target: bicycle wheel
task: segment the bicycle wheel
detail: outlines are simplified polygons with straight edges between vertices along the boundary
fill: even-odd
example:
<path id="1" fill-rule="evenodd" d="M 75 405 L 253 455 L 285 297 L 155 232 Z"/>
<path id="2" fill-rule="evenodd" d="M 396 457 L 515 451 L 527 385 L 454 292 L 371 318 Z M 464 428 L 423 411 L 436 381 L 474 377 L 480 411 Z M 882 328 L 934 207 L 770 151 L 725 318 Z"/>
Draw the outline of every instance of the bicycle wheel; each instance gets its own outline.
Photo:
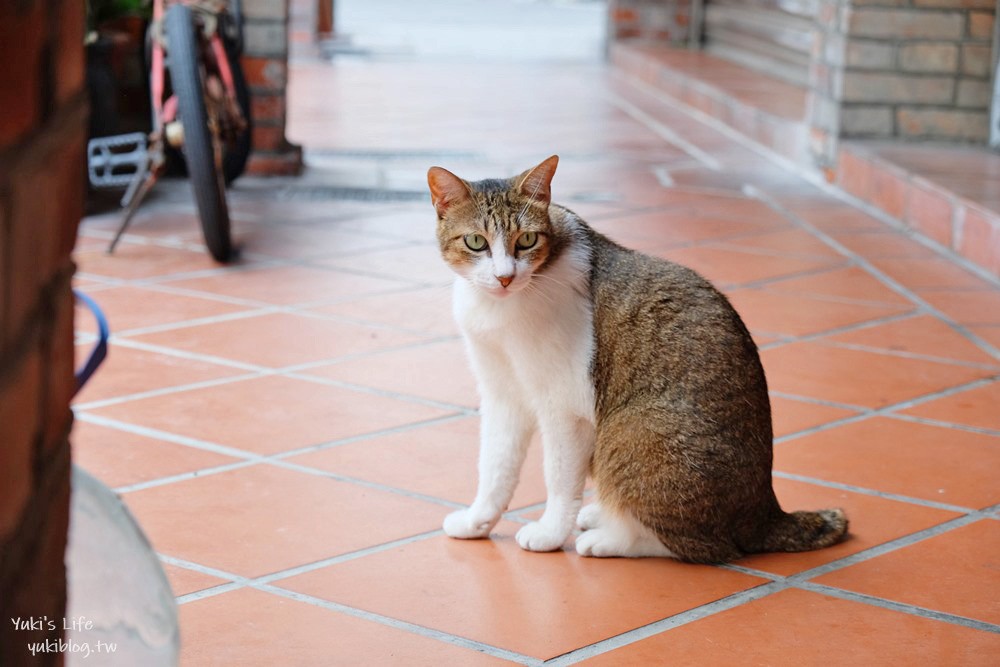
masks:
<path id="1" fill-rule="evenodd" d="M 165 24 L 168 46 L 168 58 L 172 87 L 177 100 L 179 117 L 184 131 L 183 151 L 190 181 L 193 189 L 205 240 L 211 254 L 218 262 L 228 262 L 232 255 L 229 218 L 222 173 L 219 167 L 221 163 L 221 147 L 217 138 L 213 137 L 206 108 L 202 68 L 199 61 L 200 53 L 191 9 L 176 3 L 167 10 Z"/>
<path id="2" fill-rule="evenodd" d="M 224 36 L 223 42 L 233 78 L 236 100 L 246 122 L 245 128 L 240 132 L 224 147 L 223 172 L 225 183 L 229 185 L 242 174 L 246 166 L 252 145 L 251 141 L 253 124 L 251 113 L 251 99 L 249 89 L 241 66 L 239 54 L 239 45 Z"/>

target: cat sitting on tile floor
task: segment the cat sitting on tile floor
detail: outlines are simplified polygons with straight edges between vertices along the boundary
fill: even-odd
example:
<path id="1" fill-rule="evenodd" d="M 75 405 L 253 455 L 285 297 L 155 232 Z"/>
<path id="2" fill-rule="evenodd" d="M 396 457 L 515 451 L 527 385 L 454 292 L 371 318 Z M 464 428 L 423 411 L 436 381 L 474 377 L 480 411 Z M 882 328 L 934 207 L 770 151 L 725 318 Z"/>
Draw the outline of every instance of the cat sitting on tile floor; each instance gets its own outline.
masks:
<path id="1" fill-rule="evenodd" d="M 427 172 L 438 220 L 437 233 L 442 256 L 455 273 L 454 308 L 478 382 L 482 403 L 478 493 L 470 507 L 447 515 L 443 530 L 454 538 L 486 538 L 512 499 L 531 434 L 537 429 L 542 434 L 547 502 L 542 518 L 521 528 L 515 537 L 520 547 L 534 551 L 559 550 L 578 524 L 577 552 L 588 557 L 670 557 L 698 563 L 726 562 L 756 552 L 812 550 L 832 545 L 845 536 L 848 522 L 842 509 L 785 513 L 776 500 L 771 484 L 772 424 L 765 377 L 755 345 L 742 321 L 723 295 L 690 269 L 625 249 L 591 228 L 570 210 L 551 202 L 550 187 L 559 158 L 554 156 L 514 178 L 468 182 L 437 166 Z M 597 500 L 580 509 L 587 473 L 595 480 Z"/>

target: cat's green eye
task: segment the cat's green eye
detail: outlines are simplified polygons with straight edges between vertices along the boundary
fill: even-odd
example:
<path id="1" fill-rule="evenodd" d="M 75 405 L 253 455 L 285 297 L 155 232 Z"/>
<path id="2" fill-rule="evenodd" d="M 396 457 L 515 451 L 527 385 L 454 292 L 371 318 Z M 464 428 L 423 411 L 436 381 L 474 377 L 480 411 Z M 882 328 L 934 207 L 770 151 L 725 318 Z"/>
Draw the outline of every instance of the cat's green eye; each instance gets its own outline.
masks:
<path id="1" fill-rule="evenodd" d="M 526 232 L 517 238 L 515 245 L 519 249 L 525 250 L 534 246 L 537 242 L 537 232 Z"/>
<path id="2" fill-rule="evenodd" d="M 487 246 L 487 242 L 484 236 L 477 233 L 465 235 L 464 240 L 467 247 L 474 251 L 483 251 Z"/>

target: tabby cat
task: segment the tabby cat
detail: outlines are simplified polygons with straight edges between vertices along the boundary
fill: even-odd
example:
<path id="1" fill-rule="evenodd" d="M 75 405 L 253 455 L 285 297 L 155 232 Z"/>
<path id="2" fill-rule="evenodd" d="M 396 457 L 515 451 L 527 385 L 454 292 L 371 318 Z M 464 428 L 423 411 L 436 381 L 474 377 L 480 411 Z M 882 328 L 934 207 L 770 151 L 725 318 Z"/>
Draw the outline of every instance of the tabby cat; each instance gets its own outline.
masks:
<path id="1" fill-rule="evenodd" d="M 568 209 L 551 202 L 550 187 L 559 157 L 553 156 L 513 179 L 468 182 L 439 167 L 430 168 L 427 179 L 438 218 L 437 235 L 443 257 L 456 274 L 453 306 L 477 379 L 482 402 L 478 492 L 471 506 L 447 515 L 443 530 L 454 538 L 486 538 L 511 501 L 530 438 L 537 428 L 542 435 L 547 503 L 542 517 L 517 531 L 517 544 L 531 551 L 560 550 L 577 524 L 582 530 L 575 548 L 583 556 L 668 557 L 699 563 L 727 562 L 752 552 L 815 550 L 838 542 L 847 532 L 847 520 L 842 509 L 784 513 L 772 491 L 772 424 L 765 377 L 753 339 L 726 298 L 693 270 L 623 248 L 596 231 Z M 580 510 L 587 473 L 594 478 L 597 500 Z"/>

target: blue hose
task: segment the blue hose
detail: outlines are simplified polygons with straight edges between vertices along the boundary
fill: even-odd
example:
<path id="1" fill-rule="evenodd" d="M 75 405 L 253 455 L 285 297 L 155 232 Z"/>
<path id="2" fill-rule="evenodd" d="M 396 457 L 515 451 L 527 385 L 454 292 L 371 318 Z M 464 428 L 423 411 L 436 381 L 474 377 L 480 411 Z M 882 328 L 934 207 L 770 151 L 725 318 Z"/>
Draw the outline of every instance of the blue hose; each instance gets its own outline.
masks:
<path id="1" fill-rule="evenodd" d="M 83 367 L 76 371 L 75 375 L 76 383 L 76 394 L 82 388 L 104 360 L 107 354 L 107 344 L 109 333 L 108 323 L 103 312 L 94 300 L 82 292 L 74 289 L 73 292 L 77 300 L 86 305 L 93 315 L 97 323 L 99 338 Z"/>

